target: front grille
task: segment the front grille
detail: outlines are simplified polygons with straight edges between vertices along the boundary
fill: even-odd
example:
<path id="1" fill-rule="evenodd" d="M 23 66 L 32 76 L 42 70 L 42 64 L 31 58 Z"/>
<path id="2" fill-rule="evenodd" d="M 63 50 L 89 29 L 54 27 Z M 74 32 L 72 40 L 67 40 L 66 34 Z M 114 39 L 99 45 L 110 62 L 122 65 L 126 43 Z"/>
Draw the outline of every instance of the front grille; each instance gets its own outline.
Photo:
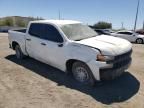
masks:
<path id="1" fill-rule="evenodd" d="M 128 52 L 114 57 L 114 60 L 106 62 L 109 64 L 113 64 L 113 68 L 116 69 L 114 68 L 119 68 L 127 64 L 131 59 L 132 50 L 131 50 Z"/>
<path id="2" fill-rule="evenodd" d="M 113 64 L 113 67 L 109 69 L 100 69 L 100 75 L 101 79 L 112 79 L 116 77 L 116 76 L 120 76 L 122 72 L 123 71 L 129 67 L 129 63 L 130 64 L 132 59 L 131 58 L 132 50 L 130 50 L 130 51 L 121 55 L 115 56 L 114 60 L 106 62 L 109 64 Z"/>
<path id="3" fill-rule="evenodd" d="M 121 58 L 124 59 L 119 62 L 114 63 L 113 65 L 113 69 L 117 69 L 122 67 L 128 64 L 131 60 L 131 58 L 130 57 L 125 59 Z"/>

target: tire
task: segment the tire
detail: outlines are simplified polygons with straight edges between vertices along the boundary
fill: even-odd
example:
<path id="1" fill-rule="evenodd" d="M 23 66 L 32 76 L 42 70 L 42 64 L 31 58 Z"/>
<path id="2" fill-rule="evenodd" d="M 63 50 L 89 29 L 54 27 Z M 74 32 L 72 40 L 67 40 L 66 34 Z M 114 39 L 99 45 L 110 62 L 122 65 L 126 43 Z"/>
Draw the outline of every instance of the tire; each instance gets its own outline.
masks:
<path id="1" fill-rule="evenodd" d="M 136 40 L 137 45 L 138 44 L 143 44 L 143 39 L 139 38 Z"/>
<path id="2" fill-rule="evenodd" d="M 23 54 L 19 45 L 16 45 L 15 50 L 16 54 L 16 58 L 19 59 L 23 59 L 24 58 L 24 54 Z"/>
<path id="3" fill-rule="evenodd" d="M 95 80 L 91 71 L 88 66 L 84 63 L 80 62 L 75 62 L 72 67 L 72 72 L 75 79 L 82 84 L 87 85 L 94 86 L 95 84 Z"/>

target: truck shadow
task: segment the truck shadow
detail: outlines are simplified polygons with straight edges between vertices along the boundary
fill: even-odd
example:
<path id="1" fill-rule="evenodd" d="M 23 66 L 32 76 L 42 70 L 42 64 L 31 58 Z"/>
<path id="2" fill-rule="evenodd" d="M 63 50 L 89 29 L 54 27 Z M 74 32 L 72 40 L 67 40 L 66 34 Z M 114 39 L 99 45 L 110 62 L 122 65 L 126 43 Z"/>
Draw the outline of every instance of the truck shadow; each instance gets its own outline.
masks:
<path id="1" fill-rule="evenodd" d="M 41 75 L 41 76 L 53 81 L 57 83 L 58 86 L 62 86 L 62 85 L 72 89 L 74 89 L 91 96 L 92 97 L 96 100 L 104 104 L 109 104 L 117 102 L 122 102 L 127 100 L 134 96 L 139 90 L 140 84 L 140 83 L 133 75 L 128 72 L 126 72 L 120 77 L 116 79 L 111 81 L 107 81 L 99 83 L 97 83 L 95 87 L 90 87 L 81 85 L 72 78 L 72 75 L 68 75 L 61 71 L 46 64 L 40 62 L 31 58 L 26 58 L 26 59 L 21 61 L 17 60 L 15 56 L 14 55 L 10 55 L 4 58 L 6 58 L 6 59 L 24 67 L 32 71 L 37 74 Z"/>

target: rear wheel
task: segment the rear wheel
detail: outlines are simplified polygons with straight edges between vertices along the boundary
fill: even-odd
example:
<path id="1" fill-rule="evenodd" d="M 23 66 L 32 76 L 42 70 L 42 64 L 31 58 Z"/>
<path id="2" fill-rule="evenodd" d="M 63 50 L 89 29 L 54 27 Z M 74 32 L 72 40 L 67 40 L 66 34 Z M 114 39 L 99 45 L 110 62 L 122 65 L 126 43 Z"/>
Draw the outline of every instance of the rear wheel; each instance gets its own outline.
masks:
<path id="1" fill-rule="evenodd" d="M 24 55 L 21 50 L 20 46 L 18 45 L 16 45 L 15 50 L 17 59 L 23 59 Z"/>
<path id="2" fill-rule="evenodd" d="M 139 38 L 136 40 L 137 45 L 138 44 L 143 44 L 143 39 Z"/>
<path id="3" fill-rule="evenodd" d="M 91 85 L 92 87 L 95 83 L 95 81 L 92 73 L 88 66 L 84 63 L 80 62 L 75 62 L 72 67 L 72 71 L 74 78 L 82 84 L 87 85 Z"/>

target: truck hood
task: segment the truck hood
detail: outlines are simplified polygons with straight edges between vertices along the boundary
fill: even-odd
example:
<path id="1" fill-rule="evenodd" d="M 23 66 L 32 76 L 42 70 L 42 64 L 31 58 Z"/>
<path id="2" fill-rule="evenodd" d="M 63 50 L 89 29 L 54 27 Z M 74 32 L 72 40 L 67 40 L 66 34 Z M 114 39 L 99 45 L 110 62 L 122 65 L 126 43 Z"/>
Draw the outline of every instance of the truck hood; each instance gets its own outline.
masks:
<path id="1" fill-rule="evenodd" d="M 97 36 L 92 38 L 86 39 L 79 41 L 77 41 L 77 43 L 85 45 L 93 48 L 97 48 L 101 51 L 103 55 L 110 55 L 114 56 L 122 54 L 127 52 L 131 50 L 132 48 L 132 44 L 126 40 L 110 36 L 104 35 L 99 35 L 101 36 Z"/>

